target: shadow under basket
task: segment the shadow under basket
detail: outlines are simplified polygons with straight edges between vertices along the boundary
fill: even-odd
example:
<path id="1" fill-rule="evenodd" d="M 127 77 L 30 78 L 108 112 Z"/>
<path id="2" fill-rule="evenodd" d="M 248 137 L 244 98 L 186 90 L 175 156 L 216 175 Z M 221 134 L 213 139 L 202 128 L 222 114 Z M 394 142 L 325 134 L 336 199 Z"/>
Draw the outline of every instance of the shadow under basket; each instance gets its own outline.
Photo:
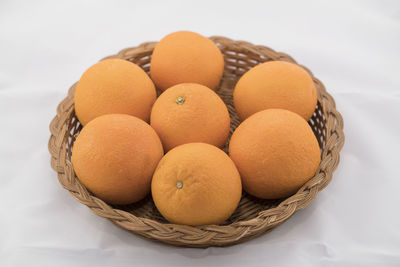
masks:
<path id="1" fill-rule="evenodd" d="M 321 162 L 316 174 L 293 195 L 285 199 L 275 200 L 261 200 L 243 193 L 239 206 L 231 217 L 224 223 L 220 225 L 210 225 L 193 227 L 168 223 L 157 210 L 150 196 L 137 203 L 124 206 L 111 206 L 96 197 L 82 185 L 74 173 L 71 161 L 71 152 L 75 139 L 81 128 L 80 124 L 74 113 L 74 96 L 75 83 L 70 89 L 67 97 L 58 105 L 57 114 L 50 124 L 51 136 L 49 142 L 49 150 L 51 154 L 51 166 L 58 174 L 59 183 L 66 189 L 81 203 L 88 206 L 95 214 L 108 219 L 120 227 L 138 235 L 151 239 L 179 246 L 194 247 L 225 246 L 242 242 L 264 234 L 285 221 L 298 210 L 307 206 L 315 197 L 317 193 L 327 186 L 339 162 L 339 153 L 344 143 L 343 122 L 341 115 L 336 109 L 334 100 L 327 92 L 321 82 L 313 76 L 311 72 L 302 66 L 310 73 L 316 86 L 318 94 L 318 104 L 309 123 L 318 140 L 321 150 Z M 278 60 L 296 63 L 291 57 L 286 54 L 274 51 L 264 46 L 258 46 L 242 41 L 235 41 L 222 37 L 211 37 L 224 55 L 225 67 L 223 78 L 220 87 L 217 92 L 227 106 L 231 119 L 230 135 L 240 123 L 234 108 L 232 95 L 234 87 L 238 79 L 248 70 L 260 63 L 273 60 Z M 121 58 L 135 63 L 149 73 L 150 61 L 156 42 L 148 42 L 132 48 L 124 49 L 116 55 L 106 58 Z"/>

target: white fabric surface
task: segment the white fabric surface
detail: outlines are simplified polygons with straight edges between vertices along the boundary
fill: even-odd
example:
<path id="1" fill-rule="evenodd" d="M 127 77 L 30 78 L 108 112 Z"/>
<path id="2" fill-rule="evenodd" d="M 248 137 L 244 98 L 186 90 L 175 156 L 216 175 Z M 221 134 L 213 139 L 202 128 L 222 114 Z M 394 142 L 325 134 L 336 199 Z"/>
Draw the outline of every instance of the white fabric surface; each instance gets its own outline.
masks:
<path id="1" fill-rule="evenodd" d="M 399 55 L 400 39 L 400 1 L 200 1 L 88 1 L 10 1 L 0 0 L 0 9 L 0 266 L 263 266 L 400 266 L 400 181 L 399 172 L 400 94 Z M 103 57 L 145 41 L 158 40 L 168 33 L 181 29 L 194 30 L 206 36 L 221 35 L 268 46 L 291 55 L 300 63 L 310 68 L 324 83 L 337 102 L 337 107 L 344 117 L 346 142 L 341 154 L 341 161 L 332 181 L 307 208 L 297 213 L 288 221 L 270 233 L 251 241 L 227 248 L 190 249 L 172 247 L 140 238 L 117 227 L 110 222 L 91 213 L 89 209 L 75 200 L 59 185 L 55 173 L 50 167 L 47 145 L 49 134 L 48 126 L 56 111 L 56 106 L 65 96 L 70 85 L 78 80 L 83 71 Z"/>

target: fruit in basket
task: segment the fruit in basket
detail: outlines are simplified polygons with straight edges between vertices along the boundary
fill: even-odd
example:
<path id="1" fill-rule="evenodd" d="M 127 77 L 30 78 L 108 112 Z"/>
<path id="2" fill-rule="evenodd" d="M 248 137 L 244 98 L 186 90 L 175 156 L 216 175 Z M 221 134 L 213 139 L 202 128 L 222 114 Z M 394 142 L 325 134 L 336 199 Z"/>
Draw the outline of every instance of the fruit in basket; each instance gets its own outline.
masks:
<path id="1" fill-rule="evenodd" d="M 162 145 L 155 131 L 146 123 L 142 120 L 132 116 L 123 114 L 111 114 L 98 117 L 87 124 L 82 130 L 75 141 L 72 152 L 72 161 L 75 172 L 80 181 L 95 195 L 101 199 L 111 204 L 129 204 L 140 200 L 146 196 L 150 191 L 151 179 L 154 171 L 159 161 L 163 155 L 163 150 Z"/>
<path id="2" fill-rule="evenodd" d="M 234 105 L 240 119 L 244 120 L 256 112 L 271 108 L 277 108 L 290 110 L 300 115 L 306 120 L 310 119 L 316 107 L 317 99 L 316 87 L 310 75 L 302 68 L 295 64 L 283 61 L 270 61 L 256 66 L 244 74 L 239 80 L 234 89 Z"/>
<path id="3" fill-rule="evenodd" d="M 236 165 L 241 175 L 244 190 L 254 196 L 265 199 L 274 199 L 286 197 L 294 193 L 307 181 L 315 174 L 320 162 L 320 149 L 316 138 L 311 128 L 305 120 L 297 114 L 283 109 L 269 109 L 254 114 L 241 123 L 234 132 L 230 140 L 229 151 L 230 156 Z"/>
<path id="4" fill-rule="evenodd" d="M 135 116 L 145 121 L 149 121 L 150 113 L 151 108 L 156 98 L 155 86 L 147 74 L 138 66 L 126 60 L 118 59 L 106 59 L 90 67 L 82 76 L 76 86 L 74 98 L 75 110 L 77 116 L 80 122 L 85 125 L 93 119 L 101 115 L 115 113 L 127 114 Z"/>
<path id="5" fill-rule="evenodd" d="M 219 96 L 215 92 L 203 85 L 191 83 L 184 83 L 173 86 L 160 95 L 154 104 L 151 113 L 150 124 L 158 134 L 166 151 L 184 143 L 201 142 L 208 143 L 222 148 L 228 140 L 230 125 L 230 117 L 226 106 Z"/>
<path id="6" fill-rule="evenodd" d="M 240 200 L 242 189 L 240 177 L 238 172 L 232 160 L 221 150 L 214 146 L 203 143 L 190 143 L 176 147 L 167 153 L 160 161 L 154 174 L 151 187 L 152 194 L 155 205 L 162 215 L 172 223 L 191 225 L 220 224 L 230 217 L 236 208 Z"/>
<path id="7" fill-rule="evenodd" d="M 163 91 L 172 86 L 182 83 L 198 83 L 206 86 L 214 90 L 218 88 L 224 69 L 224 59 L 219 49 L 211 40 L 196 33 L 188 31 L 178 31 L 170 34 L 164 37 L 155 47 L 152 56 L 150 67 L 151 77 L 158 88 Z"/>

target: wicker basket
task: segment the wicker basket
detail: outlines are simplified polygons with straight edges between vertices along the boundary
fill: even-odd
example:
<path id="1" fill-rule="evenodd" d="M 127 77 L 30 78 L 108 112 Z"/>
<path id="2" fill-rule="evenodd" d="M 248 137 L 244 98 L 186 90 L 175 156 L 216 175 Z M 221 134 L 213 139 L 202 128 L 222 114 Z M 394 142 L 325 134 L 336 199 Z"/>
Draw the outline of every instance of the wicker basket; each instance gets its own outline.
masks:
<path id="1" fill-rule="evenodd" d="M 108 219 L 122 228 L 139 235 L 155 240 L 179 246 L 196 247 L 223 246 L 235 244 L 251 239 L 267 232 L 285 221 L 298 210 L 307 206 L 317 194 L 321 190 L 330 182 L 333 173 L 339 162 L 339 153 L 344 143 L 343 124 L 342 117 L 336 109 L 334 100 L 326 91 L 322 83 L 317 78 L 313 77 L 318 93 L 318 104 L 314 113 L 309 122 L 318 140 L 322 154 L 322 159 L 319 167 L 314 177 L 307 182 L 297 193 L 286 199 L 270 201 L 256 199 L 244 193 L 237 209 L 231 217 L 222 225 L 212 225 L 196 227 L 172 224 L 168 223 L 156 209 L 150 196 L 138 203 L 125 206 L 111 206 L 91 194 L 80 182 L 74 173 L 71 161 L 71 150 L 81 126 L 74 113 L 74 106 L 73 97 L 75 85 L 70 88 L 68 96 L 58 105 L 57 114 L 50 124 L 51 136 L 49 142 L 49 150 L 51 154 L 51 166 L 58 174 L 59 183 L 66 189 L 81 203 L 88 206 L 95 214 Z M 234 86 L 240 76 L 245 72 L 256 65 L 269 60 L 282 60 L 296 63 L 291 57 L 285 54 L 277 52 L 263 46 L 257 46 L 241 41 L 235 41 L 222 37 L 211 37 L 223 53 L 225 60 L 225 69 L 220 88 L 217 92 L 227 105 L 231 118 L 231 134 L 238 125 L 239 121 L 233 106 L 232 94 Z M 142 67 L 145 71 L 149 72 L 150 61 L 155 42 L 149 42 L 132 48 L 124 49 L 116 55 L 107 58 L 120 58 L 128 60 Z"/>

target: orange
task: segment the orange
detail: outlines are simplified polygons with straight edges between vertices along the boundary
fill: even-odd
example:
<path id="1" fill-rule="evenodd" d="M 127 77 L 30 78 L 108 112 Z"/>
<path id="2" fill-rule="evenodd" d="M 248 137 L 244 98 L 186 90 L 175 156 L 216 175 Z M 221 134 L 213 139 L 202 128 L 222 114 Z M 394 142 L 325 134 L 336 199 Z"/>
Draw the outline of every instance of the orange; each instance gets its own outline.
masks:
<path id="1" fill-rule="evenodd" d="M 133 116 L 122 114 L 111 114 L 98 117 L 87 124 L 82 130 L 75 141 L 72 153 L 72 161 L 75 172 L 80 181 L 94 194 L 103 200 L 111 204 L 127 204 L 138 201 L 146 196 L 150 192 L 151 179 L 154 171 L 159 161 L 163 155 L 162 145 L 156 133 L 147 123 Z"/>
<path id="2" fill-rule="evenodd" d="M 160 161 L 154 174 L 151 187 L 152 194 L 155 205 L 160 212 L 166 219 L 172 223 L 191 225 L 220 224 L 230 217 L 236 208 L 241 198 L 241 182 L 239 174 L 232 160 L 221 150 L 211 145 L 203 143 L 191 143 L 176 147 L 167 153 Z"/>
<path id="3" fill-rule="evenodd" d="M 148 122 L 151 108 L 156 98 L 156 93 L 154 84 L 145 72 L 138 66 L 128 61 L 120 59 L 108 59 L 100 62 L 89 68 L 82 76 L 77 84 L 74 97 L 76 114 L 80 122 L 85 125 L 91 120 L 101 115 L 115 113 L 127 114 L 135 116 Z"/>
<path id="4" fill-rule="evenodd" d="M 158 134 L 163 144 L 165 150 L 167 151 L 178 145 L 194 142 L 202 142 L 211 144 L 219 147 L 223 147 L 228 139 L 230 126 L 230 117 L 226 106 L 219 96 L 213 91 L 203 85 L 190 83 L 186 83 L 173 86 L 160 95 L 152 108 L 150 124 Z"/>
<path id="5" fill-rule="evenodd" d="M 170 34 L 166 36 L 158 43 L 153 51 L 150 68 L 151 77 L 158 88 L 163 91 L 170 87 L 180 83 L 198 83 L 206 86 L 214 90 L 218 88 L 223 73 L 224 65 L 224 59 L 218 47 L 210 40 L 196 33 L 188 31 L 178 31 Z"/>
<path id="6" fill-rule="evenodd" d="M 234 92 L 234 105 L 240 119 L 244 120 L 251 115 L 259 111 L 271 108 L 278 108 L 290 110 L 300 115 L 306 120 L 310 119 L 315 109 L 317 102 L 317 97 L 316 88 L 310 75 L 302 68 L 298 65 L 282 61 L 271 61 L 258 65 L 251 69 L 242 76 L 235 87 Z"/>
<path id="7" fill-rule="evenodd" d="M 269 109 L 254 114 L 240 124 L 231 137 L 229 149 L 230 157 L 235 163 L 240 173 L 244 189 L 250 194 L 263 199 L 273 199 L 286 197 L 294 193 L 315 174 L 320 162 L 320 149 L 316 138 L 312 130 L 305 120 L 297 114 L 290 111 L 279 109 Z"/>

